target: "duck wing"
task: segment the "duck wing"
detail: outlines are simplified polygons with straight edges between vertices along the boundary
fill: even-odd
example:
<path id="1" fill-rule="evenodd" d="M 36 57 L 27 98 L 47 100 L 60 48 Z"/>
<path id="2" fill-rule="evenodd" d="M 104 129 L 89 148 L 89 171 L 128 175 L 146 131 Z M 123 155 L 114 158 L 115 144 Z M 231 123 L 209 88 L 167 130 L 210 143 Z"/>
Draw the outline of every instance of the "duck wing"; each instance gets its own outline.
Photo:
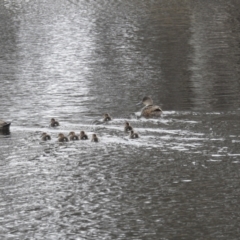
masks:
<path id="1" fill-rule="evenodd" d="M 159 111 L 162 112 L 162 108 L 161 110 L 160 106 L 154 105 L 155 106 L 151 106 L 151 111 L 153 112 L 157 111 L 155 112 Z"/>
<path id="2" fill-rule="evenodd" d="M 144 118 L 160 117 L 162 113 L 162 109 L 159 106 L 155 105 L 149 105 L 147 106 L 142 109 L 141 116 L 146 117 Z"/>

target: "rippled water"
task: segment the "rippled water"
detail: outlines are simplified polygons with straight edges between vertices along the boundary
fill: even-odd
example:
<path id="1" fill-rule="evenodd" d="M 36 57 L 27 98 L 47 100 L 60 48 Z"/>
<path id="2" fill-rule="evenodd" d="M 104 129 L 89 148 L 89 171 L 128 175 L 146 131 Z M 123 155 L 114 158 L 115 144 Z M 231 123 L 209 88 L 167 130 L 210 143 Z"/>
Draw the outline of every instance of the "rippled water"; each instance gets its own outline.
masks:
<path id="1" fill-rule="evenodd" d="M 240 130 L 239 69 L 239 3 L 235 1 L 120 1 L 60 1 L 3 1 L 0 5 L 0 102 L 0 118 L 12 122 L 10 135 L 0 134 L 0 239 L 7 239 L 238 239 L 240 235 L 238 226 L 240 221 L 239 196 Z M 136 104 L 146 95 L 151 95 L 155 103 L 163 107 L 163 116 L 159 119 L 138 119 L 139 108 Z M 97 133 L 101 142 L 80 141 L 65 143 L 57 143 L 57 133 L 79 132 L 84 129 L 88 134 Z M 141 138 L 132 140 L 123 131 L 125 120 L 130 122 Z M 92 123 L 100 118 L 108 111 L 114 120 L 106 124 L 96 125 Z M 61 122 L 58 128 L 50 128 L 49 123 L 52 116 Z M 41 142 L 41 132 L 48 132 L 52 137 L 51 141 Z"/>

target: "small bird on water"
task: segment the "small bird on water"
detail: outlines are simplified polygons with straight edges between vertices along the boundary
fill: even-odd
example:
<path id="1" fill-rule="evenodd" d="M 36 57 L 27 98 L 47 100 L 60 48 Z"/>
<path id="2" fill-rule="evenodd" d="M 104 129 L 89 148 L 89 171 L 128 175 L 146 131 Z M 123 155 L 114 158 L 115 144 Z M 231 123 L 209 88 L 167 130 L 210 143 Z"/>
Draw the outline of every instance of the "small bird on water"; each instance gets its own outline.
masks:
<path id="1" fill-rule="evenodd" d="M 41 139 L 44 141 L 51 140 L 51 136 L 48 134 L 44 132 L 43 132 L 41 136 Z"/>
<path id="2" fill-rule="evenodd" d="M 61 133 L 59 133 L 58 137 L 58 141 L 61 142 L 68 142 L 69 141 L 67 137 L 63 136 L 65 135 Z"/>
<path id="3" fill-rule="evenodd" d="M 51 127 L 55 127 L 59 126 L 59 122 L 57 121 L 53 118 L 52 117 L 50 125 Z"/>
<path id="4" fill-rule="evenodd" d="M 96 120 L 92 122 L 93 124 L 97 125 L 104 124 L 112 120 L 112 117 L 107 113 L 106 112 L 103 116 L 103 119 L 99 120 Z"/>
<path id="5" fill-rule="evenodd" d="M 105 112 L 103 121 L 106 122 L 113 120 L 112 119 L 108 113 L 106 113 Z"/>
<path id="6" fill-rule="evenodd" d="M 124 130 L 125 132 L 129 132 L 134 129 L 132 127 L 129 123 L 129 122 L 126 121 L 125 123 Z"/>
<path id="7" fill-rule="evenodd" d="M 81 131 L 80 134 L 80 139 L 83 140 L 87 140 L 88 138 L 87 134 L 83 131 Z"/>
<path id="8" fill-rule="evenodd" d="M 68 136 L 70 137 L 68 138 L 72 141 L 79 140 L 79 138 L 75 133 L 74 131 L 71 131 Z"/>
<path id="9" fill-rule="evenodd" d="M 129 137 L 130 139 L 134 139 L 139 138 L 139 137 L 138 133 L 137 133 L 132 130 L 131 129 Z"/>
<path id="10" fill-rule="evenodd" d="M 92 137 L 91 142 L 98 142 L 99 141 L 97 135 L 96 134 L 92 134 Z"/>

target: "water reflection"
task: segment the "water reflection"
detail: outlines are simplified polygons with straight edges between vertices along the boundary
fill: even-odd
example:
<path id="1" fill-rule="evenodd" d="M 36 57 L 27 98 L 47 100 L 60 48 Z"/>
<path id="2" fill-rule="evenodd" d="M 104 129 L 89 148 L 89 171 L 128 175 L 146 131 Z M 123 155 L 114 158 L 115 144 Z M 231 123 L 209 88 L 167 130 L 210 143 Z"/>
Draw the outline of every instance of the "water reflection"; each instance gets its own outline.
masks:
<path id="1" fill-rule="evenodd" d="M 193 56 L 193 64 L 191 69 L 193 73 L 191 79 L 194 92 L 194 100 L 196 108 L 201 109 L 203 105 L 208 109 L 213 107 L 216 109 L 229 109 L 236 108 L 239 104 L 238 100 L 236 101 L 235 96 L 236 88 L 238 89 L 239 85 L 237 81 L 238 75 L 236 71 L 238 65 L 235 54 L 233 54 L 233 49 L 238 50 L 238 45 L 233 34 L 229 30 L 229 24 L 226 22 L 231 21 L 232 16 L 227 13 L 226 10 L 227 3 L 223 5 L 208 3 L 207 7 L 200 4 L 197 12 L 193 12 L 191 19 L 192 36 L 190 42 L 194 49 Z"/>
<path id="2" fill-rule="evenodd" d="M 239 28 L 238 5 L 235 1 L 221 2 L 212 0 L 207 2 L 171 1 L 113 1 L 93 1 L 61 0 L 57 2 L 13 1 L 0 4 L 2 21 L 0 25 L 1 63 L 0 114 L 12 122 L 10 135 L 0 135 L 0 177 L 1 201 L 0 236 L 4 239 L 78 239 L 164 239 L 223 238 L 238 238 L 238 230 L 235 226 L 238 222 L 238 195 L 239 175 L 238 171 L 240 135 L 239 118 L 239 85 L 238 76 Z M 163 115 L 158 119 L 148 119 L 132 117 L 139 110 L 136 104 L 146 95 L 151 95 L 156 104 L 162 103 Z M 89 140 L 64 143 L 58 143 L 57 138 L 59 132 L 67 134 L 71 131 L 78 133 L 83 130 L 89 135 L 96 133 L 99 137 L 99 143 L 93 143 Z M 129 121 L 141 138 L 132 140 L 123 130 L 125 121 Z M 107 124 L 93 125 L 107 111 L 114 119 Z M 60 122 L 59 128 L 49 128 L 49 120 L 55 116 Z M 53 138 L 47 142 L 41 141 L 41 132 L 48 132 Z"/>

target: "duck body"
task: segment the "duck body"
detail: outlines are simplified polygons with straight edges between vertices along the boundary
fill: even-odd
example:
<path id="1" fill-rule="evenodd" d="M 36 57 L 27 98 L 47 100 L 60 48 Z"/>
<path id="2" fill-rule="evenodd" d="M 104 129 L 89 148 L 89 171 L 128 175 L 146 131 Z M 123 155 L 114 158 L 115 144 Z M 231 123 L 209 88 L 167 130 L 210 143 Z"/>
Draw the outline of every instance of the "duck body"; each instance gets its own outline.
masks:
<path id="1" fill-rule="evenodd" d="M 68 142 L 69 141 L 67 137 L 65 136 L 63 135 L 65 134 L 60 133 L 58 136 L 58 141 L 61 142 Z"/>
<path id="2" fill-rule="evenodd" d="M 106 122 L 113 120 L 112 119 L 108 113 L 107 113 L 103 115 L 105 116 L 104 117 L 103 121 Z"/>
<path id="3" fill-rule="evenodd" d="M 59 126 L 59 122 L 57 121 L 53 118 L 52 117 L 50 125 L 51 127 L 55 127 Z"/>
<path id="4" fill-rule="evenodd" d="M 129 132 L 133 130 L 132 126 L 128 123 L 130 122 L 125 122 L 124 130 L 125 132 Z"/>
<path id="5" fill-rule="evenodd" d="M 68 135 L 70 140 L 72 141 L 79 140 L 79 137 L 74 133 L 76 132 L 70 132 L 69 135 Z"/>
<path id="6" fill-rule="evenodd" d="M 98 135 L 94 134 L 92 136 L 91 142 L 98 142 L 99 141 L 97 136 Z"/>
<path id="7" fill-rule="evenodd" d="M 51 136 L 50 135 L 46 133 L 42 133 L 41 139 L 44 141 L 51 140 Z"/>
<path id="8" fill-rule="evenodd" d="M 142 104 L 146 105 L 141 109 L 141 117 L 150 118 L 156 118 L 160 117 L 162 113 L 162 109 L 157 105 L 153 105 L 153 100 L 149 97 L 147 96 L 143 98 L 141 102 L 136 105 Z"/>
<path id="9" fill-rule="evenodd" d="M 73 141 L 78 140 L 79 140 L 78 136 L 76 135 L 72 135 L 68 138 Z"/>
<path id="10" fill-rule="evenodd" d="M 162 112 L 161 108 L 159 106 L 155 105 L 147 105 L 149 106 L 145 106 L 141 111 L 141 116 L 145 117 L 146 118 L 157 118 L 161 116 Z"/>
<path id="11" fill-rule="evenodd" d="M 132 130 L 131 129 L 129 137 L 130 139 L 134 139 L 139 138 L 139 137 L 138 133 L 137 133 Z"/>
<path id="12" fill-rule="evenodd" d="M 83 131 L 81 131 L 80 134 L 80 139 L 83 140 L 87 140 L 88 138 L 87 134 Z"/>
<path id="13" fill-rule="evenodd" d="M 2 120 L 0 120 L 0 131 L 9 131 L 9 130 L 11 123 L 12 122 L 6 122 Z"/>

